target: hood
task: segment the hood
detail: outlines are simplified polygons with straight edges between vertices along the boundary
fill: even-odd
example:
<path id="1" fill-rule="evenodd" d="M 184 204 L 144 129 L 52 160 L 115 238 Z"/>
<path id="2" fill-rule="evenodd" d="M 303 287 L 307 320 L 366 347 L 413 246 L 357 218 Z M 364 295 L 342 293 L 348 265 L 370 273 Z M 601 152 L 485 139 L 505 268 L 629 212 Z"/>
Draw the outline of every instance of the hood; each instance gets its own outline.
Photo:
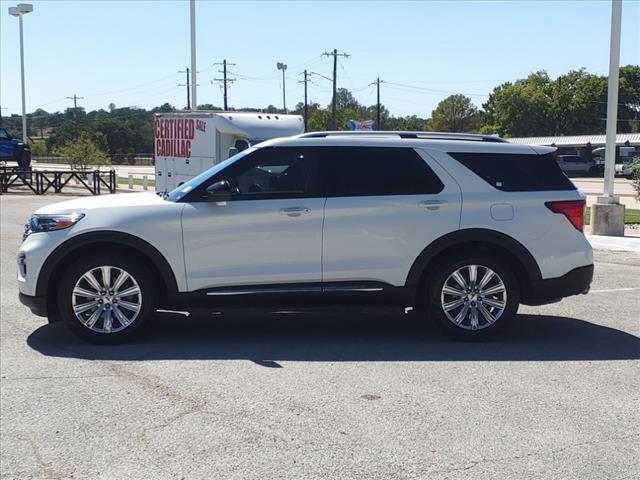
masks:
<path id="1" fill-rule="evenodd" d="M 11 145 L 18 146 L 24 146 L 26 150 L 27 149 L 29 148 L 29 145 L 25 143 L 20 139 L 14 138 L 12 138 L 8 140 Z"/>
<path id="2" fill-rule="evenodd" d="M 55 214 L 81 212 L 85 212 L 96 209 L 107 208 L 121 208 L 141 207 L 168 203 L 155 193 L 142 192 L 140 193 L 129 193 L 95 196 L 89 196 L 48 205 L 37 210 L 35 214 Z"/>

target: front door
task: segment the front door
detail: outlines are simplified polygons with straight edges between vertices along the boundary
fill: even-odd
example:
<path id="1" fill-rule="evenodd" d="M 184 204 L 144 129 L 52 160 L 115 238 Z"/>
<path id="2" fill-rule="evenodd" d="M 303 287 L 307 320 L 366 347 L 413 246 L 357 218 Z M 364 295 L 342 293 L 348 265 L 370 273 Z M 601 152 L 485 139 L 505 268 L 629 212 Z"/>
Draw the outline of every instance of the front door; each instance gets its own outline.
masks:
<path id="1" fill-rule="evenodd" d="M 322 229 L 325 198 L 318 193 L 317 161 L 304 149 L 293 147 L 264 147 L 253 152 L 215 175 L 209 183 L 221 180 L 228 180 L 234 191 L 230 201 L 224 202 L 194 201 L 186 204 L 182 217 L 186 274 L 190 291 L 230 286 L 252 286 L 283 285 L 295 290 L 295 284 L 321 284 Z"/>

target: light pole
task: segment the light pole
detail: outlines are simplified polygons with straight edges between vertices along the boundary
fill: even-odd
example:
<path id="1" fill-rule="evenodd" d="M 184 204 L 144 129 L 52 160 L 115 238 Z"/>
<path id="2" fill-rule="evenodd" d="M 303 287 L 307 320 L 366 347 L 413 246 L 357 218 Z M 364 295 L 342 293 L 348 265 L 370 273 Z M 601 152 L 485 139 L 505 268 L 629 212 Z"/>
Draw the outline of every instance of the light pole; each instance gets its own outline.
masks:
<path id="1" fill-rule="evenodd" d="M 27 134 L 26 111 L 25 86 L 24 61 L 23 29 L 23 15 L 24 15 L 33 11 L 33 5 L 20 3 L 15 7 L 8 7 L 9 14 L 19 18 L 20 52 L 21 74 L 22 109 L 22 133 L 23 141 L 27 144 Z"/>
<path id="2" fill-rule="evenodd" d="M 196 19 L 195 0 L 190 0 L 190 29 L 191 51 L 191 89 L 192 87 L 191 96 L 191 103 L 194 111 L 198 109 L 197 96 L 197 85 L 196 54 Z"/>
<path id="3" fill-rule="evenodd" d="M 282 86 L 283 88 L 283 108 L 285 113 L 287 113 L 286 104 L 285 83 L 285 72 L 287 68 L 287 65 L 283 63 L 279 62 L 277 64 L 277 68 L 278 70 L 282 70 L 283 82 Z"/>
<path id="4" fill-rule="evenodd" d="M 592 233 L 596 235 L 603 235 L 624 236 L 624 217 L 625 207 L 614 194 L 617 118 L 617 110 L 619 79 L 620 46 L 621 30 L 622 0 L 612 0 L 611 21 L 609 67 L 607 109 L 605 165 L 604 178 L 604 195 L 597 197 L 597 202 L 592 205 L 591 215 L 592 227 Z"/>
<path id="5" fill-rule="evenodd" d="M 621 16 L 622 4 L 621 0 L 612 0 L 611 34 L 609 64 L 608 90 L 607 109 L 606 132 L 605 166 L 604 185 L 604 195 L 616 203 L 617 199 L 614 196 L 614 185 L 616 146 L 617 120 L 617 110 L 619 79 L 620 41 L 621 33 Z"/>

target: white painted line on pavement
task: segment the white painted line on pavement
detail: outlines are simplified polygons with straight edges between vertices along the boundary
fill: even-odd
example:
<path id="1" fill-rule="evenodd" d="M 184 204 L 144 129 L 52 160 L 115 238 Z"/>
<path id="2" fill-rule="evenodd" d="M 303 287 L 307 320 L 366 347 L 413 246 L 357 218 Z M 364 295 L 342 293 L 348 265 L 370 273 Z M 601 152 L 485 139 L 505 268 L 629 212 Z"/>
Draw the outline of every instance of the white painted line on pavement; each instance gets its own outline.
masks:
<path id="1" fill-rule="evenodd" d="M 610 292 L 629 291 L 633 291 L 640 290 L 640 287 L 634 287 L 632 288 L 620 288 L 606 289 L 590 290 L 589 293 L 606 293 Z"/>

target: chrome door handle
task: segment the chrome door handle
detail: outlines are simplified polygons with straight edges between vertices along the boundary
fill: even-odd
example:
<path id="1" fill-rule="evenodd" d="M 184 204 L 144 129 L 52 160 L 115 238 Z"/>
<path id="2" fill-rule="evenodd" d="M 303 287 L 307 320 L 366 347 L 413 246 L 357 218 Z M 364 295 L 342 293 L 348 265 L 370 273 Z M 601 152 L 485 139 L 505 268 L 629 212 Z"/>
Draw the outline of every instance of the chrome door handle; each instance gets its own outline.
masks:
<path id="1" fill-rule="evenodd" d="M 289 216 L 290 217 L 297 217 L 303 214 L 305 214 L 310 213 L 311 209 L 304 207 L 287 207 L 289 208 L 280 209 L 279 212 L 280 214 Z"/>
<path id="2" fill-rule="evenodd" d="M 420 207 L 426 208 L 429 210 L 436 210 L 447 205 L 449 203 L 448 202 L 444 200 L 440 200 L 434 199 L 432 200 L 425 200 L 418 203 L 419 208 Z"/>

